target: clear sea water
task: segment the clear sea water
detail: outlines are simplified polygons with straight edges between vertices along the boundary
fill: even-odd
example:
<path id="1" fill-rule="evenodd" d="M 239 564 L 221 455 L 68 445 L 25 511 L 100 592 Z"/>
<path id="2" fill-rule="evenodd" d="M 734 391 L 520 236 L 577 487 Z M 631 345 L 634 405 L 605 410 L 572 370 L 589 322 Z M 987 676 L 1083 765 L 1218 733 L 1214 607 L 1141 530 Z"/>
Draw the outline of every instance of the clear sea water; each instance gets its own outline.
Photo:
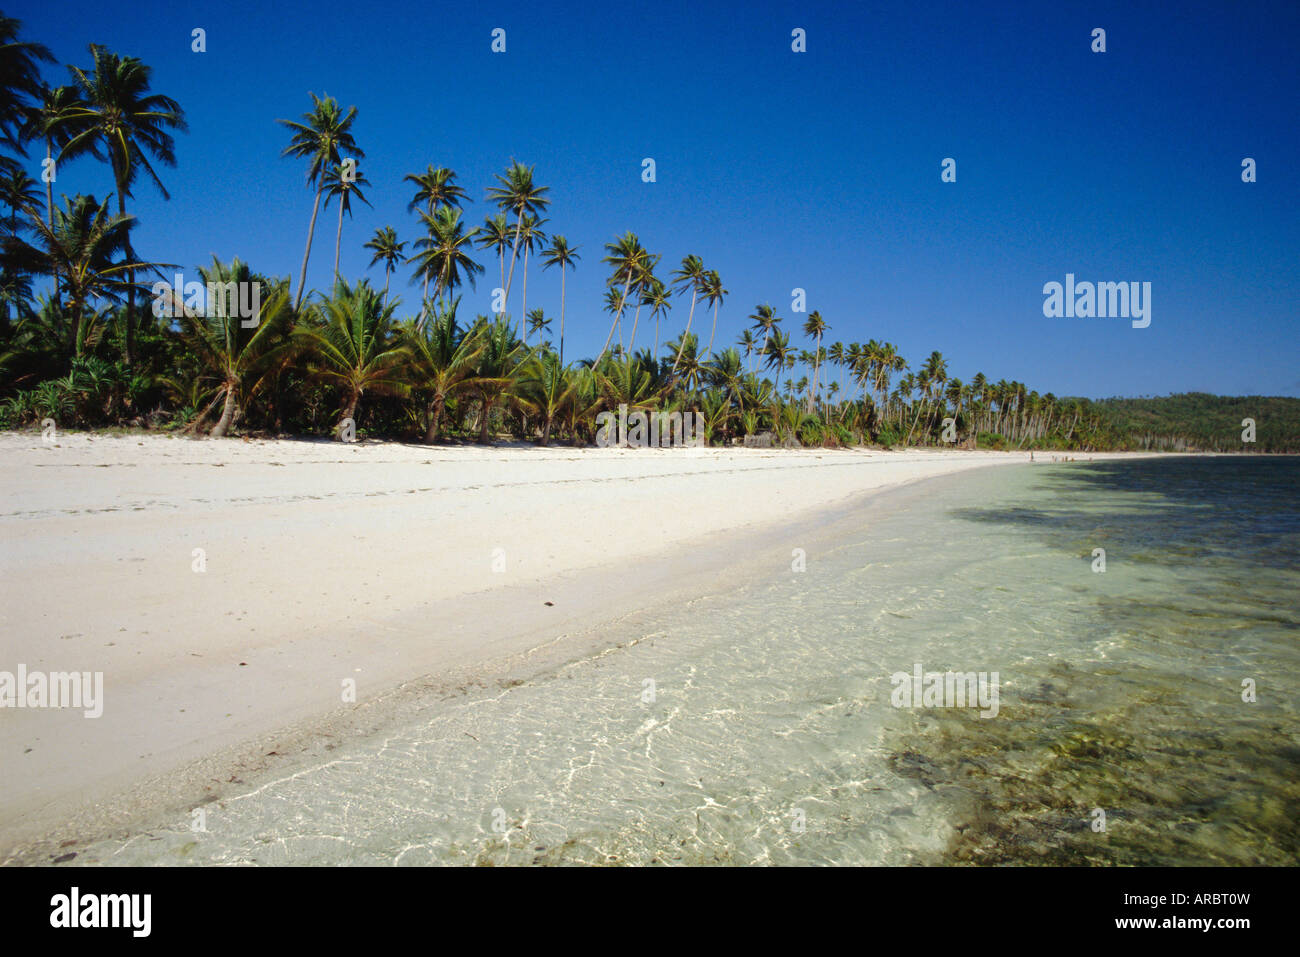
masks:
<path id="1" fill-rule="evenodd" d="M 140 835 L 85 846 L 76 863 L 315 864 L 1295 864 L 1300 848 L 1300 732 L 1296 710 L 1300 652 L 1300 459 L 1224 457 L 1000 467 L 898 489 L 848 512 L 836 542 L 807 549 L 806 572 L 791 572 L 787 549 L 778 561 L 756 562 L 747 585 L 610 628 L 610 650 L 577 658 L 530 680 L 439 702 L 415 723 L 343 744 L 326 760 L 250 786 L 207 806 L 207 833 L 194 834 L 187 814 Z M 997 717 L 983 720 L 974 709 L 893 708 L 889 676 L 920 662 L 926 671 L 999 672 L 1001 705 Z M 1106 571 L 1093 571 L 1095 548 L 1106 550 Z M 1256 701 L 1242 701 L 1244 679 L 1254 681 Z"/>

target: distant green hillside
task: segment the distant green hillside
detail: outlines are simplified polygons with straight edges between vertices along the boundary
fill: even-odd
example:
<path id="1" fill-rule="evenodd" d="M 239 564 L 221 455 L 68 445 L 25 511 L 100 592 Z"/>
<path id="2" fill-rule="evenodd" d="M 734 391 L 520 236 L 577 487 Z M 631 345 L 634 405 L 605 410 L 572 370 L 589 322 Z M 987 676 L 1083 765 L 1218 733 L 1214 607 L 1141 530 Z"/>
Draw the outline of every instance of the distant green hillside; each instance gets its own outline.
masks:
<path id="1" fill-rule="evenodd" d="M 1113 398 L 1091 401 L 1088 410 L 1100 416 L 1102 428 L 1121 447 L 1136 449 L 1286 452 L 1300 452 L 1300 399 L 1285 397 L 1229 397 L 1200 393 L 1185 393 L 1155 398 Z M 1255 443 L 1242 442 L 1243 419 L 1253 419 L 1256 427 Z"/>

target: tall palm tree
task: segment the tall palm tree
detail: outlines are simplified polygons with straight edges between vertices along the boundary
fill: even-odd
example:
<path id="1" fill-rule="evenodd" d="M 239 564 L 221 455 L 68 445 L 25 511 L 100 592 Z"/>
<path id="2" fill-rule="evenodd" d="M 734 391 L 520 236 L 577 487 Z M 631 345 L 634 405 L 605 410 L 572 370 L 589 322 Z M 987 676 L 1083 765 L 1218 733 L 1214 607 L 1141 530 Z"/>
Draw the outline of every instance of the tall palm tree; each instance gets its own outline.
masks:
<path id="1" fill-rule="evenodd" d="M 19 213 L 29 208 L 39 210 L 42 200 L 36 184 L 17 161 L 8 157 L 0 157 L 0 203 L 9 209 L 6 233 L 13 236 L 26 229 L 25 223 L 21 222 Z M 5 259 L 0 262 L 0 330 L 9 330 L 10 305 L 19 305 L 30 292 L 30 279 L 16 272 L 12 263 Z"/>
<path id="2" fill-rule="evenodd" d="M 407 208 L 408 212 L 413 212 L 423 206 L 428 215 L 432 216 L 440 206 L 449 206 L 460 209 L 467 195 L 464 189 L 455 184 L 456 173 L 448 168 L 434 167 L 431 163 L 423 174 L 408 174 L 403 178 L 403 182 L 409 181 L 417 187 L 416 191 Z M 422 291 L 422 300 L 428 299 L 428 285 L 429 277 L 426 274 L 424 287 Z"/>
<path id="3" fill-rule="evenodd" d="M 902 373 L 907 367 L 907 362 L 899 353 L 895 344 L 886 342 L 880 345 L 876 357 L 876 371 L 873 385 L 880 395 L 883 410 L 887 415 L 890 378 L 892 373 Z"/>
<path id="4" fill-rule="evenodd" d="M 828 361 L 835 366 L 843 367 L 844 359 L 844 347 L 843 343 L 838 341 L 830 345 L 828 352 Z M 842 390 L 842 384 L 836 391 Z M 841 381 L 843 377 L 843 373 L 841 371 Z"/>
<path id="5" fill-rule="evenodd" d="M 42 44 L 21 40 L 22 23 L 17 19 L 0 14 L 0 142 L 21 153 L 22 147 L 19 130 L 26 118 L 27 105 L 24 98 L 40 99 L 42 86 L 39 70 L 40 62 L 54 62 L 54 57 L 50 50 Z"/>
<path id="6" fill-rule="evenodd" d="M 778 374 L 787 367 L 793 367 L 794 357 L 788 335 L 778 329 L 774 329 L 764 348 L 764 354 L 767 358 L 767 366 Z"/>
<path id="7" fill-rule="evenodd" d="M 428 232 L 426 236 L 415 241 L 414 248 L 420 251 L 413 254 L 410 261 L 416 264 L 416 273 L 412 281 L 422 277 L 435 279 L 434 300 L 438 299 L 442 293 L 453 291 L 467 278 L 472 288 L 476 288 L 476 275 L 485 269 L 470 257 L 468 252 L 478 227 L 465 231 L 460 209 L 442 205 L 433 216 L 421 211 L 419 215 Z M 429 311 L 427 298 L 421 312 L 421 323 Z"/>
<path id="8" fill-rule="evenodd" d="M 714 270 L 710 270 L 705 277 L 703 287 L 704 295 L 707 303 L 713 305 L 713 315 L 709 345 L 705 353 L 706 358 L 710 355 L 715 337 L 719 307 L 728 292 L 722 285 L 719 274 Z"/>
<path id="9" fill-rule="evenodd" d="M 751 329 L 746 328 L 742 332 L 738 340 L 738 345 L 742 348 L 744 357 L 747 361 L 756 350 L 757 342 Z"/>
<path id="10" fill-rule="evenodd" d="M 524 251 L 523 262 L 523 277 L 521 307 L 521 315 L 527 316 L 527 284 L 528 264 L 530 256 L 534 251 L 540 249 L 546 240 L 546 235 L 540 228 L 546 221 L 530 215 L 524 217 L 524 222 L 520 237 L 520 244 Z M 527 344 L 527 335 L 525 334 L 523 343 Z"/>
<path id="11" fill-rule="evenodd" d="M 496 202 L 502 212 L 513 212 L 516 220 L 510 267 L 505 286 L 505 298 L 508 303 L 515 265 L 526 215 L 540 216 L 551 201 L 544 196 L 550 188 L 534 184 L 533 167 L 525 166 L 512 158 L 511 164 L 504 174 L 495 174 L 499 185 L 490 187 L 487 192 L 488 198 Z"/>
<path id="12" fill-rule="evenodd" d="M 946 362 L 938 351 L 933 351 L 922 367 L 918 376 L 923 394 L 921 408 L 927 410 L 927 433 L 932 414 L 929 407 L 936 393 L 941 393 L 942 388 L 947 379 L 947 371 Z M 919 409 L 907 437 L 909 442 L 921 413 Z"/>
<path id="13" fill-rule="evenodd" d="M 20 226 L 19 212 L 27 208 L 40 210 L 42 200 L 36 181 L 32 179 L 18 162 L 8 157 L 0 157 L 0 204 L 8 208 L 7 225 L 7 232 L 13 234 L 26 226 Z"/>
<path id="14" fill-rule="evenodd" d="M 672 304 L 669 289 L 661 280 L 655 279 L 652 285 L 645 293 L 645 304 L 651 307 L 650 317 L 655 320 L 655 343 L 653 353 L 657 355 L 659 350 L 660 332 L 660 319 L 671 310 Z"/>
<path id="15" fill-rule="evenodd" d="M 388 295 L 390 278 L 398 263 L 402 262 L 406 242 L 399 242 L 394 227 L 386 226 L 376 230 L 371 240 L 364 244 L 364 248 L 372 250 L 374 254 L 370 262 L 371 267 L 380 262 L 384 263 L 385 282 L 383 297 L 386 303 Z"/>
<path id="16" fill-rule="evenodd" d="M 684 257 L 679 268 L 673 271 L 670 277 L 671 284 L 675 292 L 683 295 L 688 288 L 691 293 L 691 305 L 689 310 L 687 323 L 681 341 L 684 344 L 691 330 L 694 310 L 699 296 L 703 291 L 706 274 L 701 258 L 692 254 Z M 680 356 L 674 359 L 673 373 L 675 373 Z"/>
<path id="17" fill-rule="evenodd" d="M 628 354 L 633 353 L 640 311 L 647 301 L 646 291 L 659 281 L 654 274 L 654 269 L 660 260 L 660 256 L 647 253 L 638 263 L 634 280 L 634 288 L 637 298 L 637 305 L 634 316 L 634 320 L 628 345 Z"/>
<path id="18" fill-rule="evenodd" d="M 528 334 L 534 333 L 545 334 L 549 333 L 552 318 L 545 316 L 543 309 L 539 307 L 531 311 L 526 317 Z"/>
<path id="19" fill-rule="evenodd" d="M 329 297 L 313 304 L 306 324 L 294 331 L 295 345 L 306 356 L 309 379 L 339 388 L 342 400 L 340 422 L 355 418 L 360 401 L 366 393 L 405 395 L 410 389 L 402 370 L 407 354 L 398 341 L 393 316 L 395 304 L 385 304 L 364 278 L 353 287 L 340 278 Z"/>
<path id="20" fill-rule="evenodd" d="M 135 57 L 120 56 L 95 43 L 88 48 L 94 63 L 89 73 L 75 66 L 69 66 L 80 99 L 66 110 L 71 135 L 60 151 L 60 159 L 89 153 L 110 163 L 116 188 L 119 216 L 126 216 L 125 200 L 141 171 L 146 172 L 165 200 L 170 198 L 149 159 L 168 167 L 175 167 L 175 145 L 170 130 L 185 131 L 187 127 L 179 103 L 167 96 L 150 93 L 151 68 Z M 127 286 L 127 309 L 125 319 L 125 358 L 129 365 L 134 359 L 135 281 Z M 132 250 L 126 249 L 128 259 L 133 258 Z"/>
<path id="21" fill-rule="evenodd" d="M 804 334 L 812 337 L 815 341 L 815 348 L 813 354 L 813 375 L 811 387 L 809 391 L 807 411 L 812 413 L 814 397 L 817 393 L 819 373 L 821 358 L 821 344 L 824 333 L 829 328 L 818 310 L 815 310 L 808 315 L 803 327 Z"/>
<path id="22" fill-rule="evenodd" d="M 339 260 L 341 245 L 341 236 L 344 214 L 351 215 L 351 200 L 353 196 L 367 205 L 371 205 L 362 193 L 360 187 L 364 186 L 369 187 L 369 183 L 355 166 L 348 168 L 341 164 L 331 171 L 327 179 L 325 189 L 326 199 L 324 204 L 328 207 L 330 200 L 337 197 L 339 201 L 339 211 L 333 274 L 336 282 L 339 277 Z"/>
<path id="23" fill-rule="evenodd" d="M 548 269 L 553 266 L 559 266 L 562 280 L 561 299 L 561 320 L 559 357 L 562 368 L 563 362 L 565 335 L 565 268 L 576 269 L 576 262 L 580 257 L 577 252 L 578 247 L 570 247 L 567 239 L 562 235 L 556 234 L 551 237 L 550 245 L 543 250 L 543 268 Z"/>
<path id="24" fill-rule="evenodd" d="M 478 228 L 479 236 L 475 243 L 481 248 L 494 250 L 499 257 L 500 281 L 500 287 L 503 293 L 505 289 L 505 277 L 504 252 L 511 242 L 509 225 L 505 214 L 500 213 L 492 217 L 487 218 L 483 226 Z"/>
<path id="25" fill-rule="evenodd" d="M 70 86 L 51 87 L 47 84 L 43 86 L 37 103 L 27 109 L 21 134 L 25 141 L 39 139 L 44 143 L 47 161 L 53 161 L 56 146 L 61 151 L 73 132 L 73 112 L 81 105 L 75 88 Z M 52 225 L 53 207 L 52 177 L 45 177 L 47 225 Z"/>
<path id="26" fill-rule="evenodd" d="M 294 302 L 295 311 L 300 307 L 304 294 L 307 268 L 319 209 L 330 171 L 340 164 L 346 152 L 350 158 L 361 159 L 366 155 L 357 145 L 351 129 L 357 114 L 355 105 L 343 110 L 335 100 L 327 95 L 322 99 L 309 92 L 313 102 L 313 109 L 303 114 L 300 121 L 276 120 L 294 133 L 289 144 L 282 152 L 282 156 L 306 159 L 308 163 L 307 185 L 315 191 L 315 197 L 297 293 Z"/>
<path id="27" fill-rule="evenodd" d="M 630 290 L 637 274 L 641 269 L 648 254 L 636 236 L 629 231 L 614 241 L 605 245 L 607 255 L 601 261 L 612 266 L 612 274 L 607 283 L 611 291 L 622 281 L 623 288 L 613 312 L 615 317 L 606 340 L 593 365 L 599 365 L 601 359 L 608 350 L 615 328 L 620 325 L 622 312 Z"/>
<path id="28" fill-rule="evenodd" d="M 748 318 L 754 322 L 753 328 L 756 333 L 761 330 L 763 334 L 763 342 L 758 352 L 759 357 L 768 355 L 768 341 L 773 331 L 782 320 L 775 312 L 770 304 L 764 304 L 756 307 L 756 312 Z"/>

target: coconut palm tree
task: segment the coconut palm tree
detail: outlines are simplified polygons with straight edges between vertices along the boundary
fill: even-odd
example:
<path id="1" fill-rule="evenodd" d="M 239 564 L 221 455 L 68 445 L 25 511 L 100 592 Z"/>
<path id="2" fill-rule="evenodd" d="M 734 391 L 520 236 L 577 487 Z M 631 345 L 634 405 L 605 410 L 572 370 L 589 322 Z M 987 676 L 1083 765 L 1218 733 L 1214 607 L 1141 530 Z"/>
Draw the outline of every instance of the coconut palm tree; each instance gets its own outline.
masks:
<path id="1" fill-rule="evenodd" d="M 94 319 L 94 302 L 98 300 L 119 304 L 123 296 L 139 291 L 146 294 L 149 286 L 135 283 L 136 270 L 168 268 L 171 264 L 143 262 L 133 259 L 129 235 L 135 217 L 110 213 L 106 202 L 102 205 L 92 196 L 79 195 L 65 201 L 64 207 L 55 211 L 52 226 L 46 224 L 37 210 L 27 206 L 26 211 L 35 240 L 31 245 L 16 235 L 4 236 L 4 260 L 15 270 L 30 274 L 56 276 L 61 284 L 60 302 L 67 315 L 68 353 L 80 357 L 87 341 L 86 330 L 82 328 L 88 309 Z"/>
<path id="2" fill-rule="evenodd" d="M 627 300 L 628 295 L 636 276 L 641 269 L 648 255 L 635 234 L 628 232 L 605 246 L 607 254 L 601 261 L 612 266 L 612 274 L 607 283 L 611 291 L 622 281 L 623 288 L 613 312 L 615 317 L 606 340 L 593 365 L 599 365 L 600 360 L 608 350 L 615 328 L 620 325 L 622 312 Z"/>
<path id="3" fill-rule="evenodd" d="M 486 219 L 484 225 L 478 228 L 479 236 L 475 243 L 481 248 L 494 250 L 498 254 L 500 273 L 500 287 L 504 295 L 505 285 L 505 279 L 504 250 L 510 245 L 511 237 L 511 231 L 506 217 L 503 213 Z"/>
<path id="4" fill-rule="evenodd" d="M 521 315 L 527 316 L 527 286 L 528 264 L 531 253 L 541 248 L 546 238 L 545 234 L 540 228 L 546 221 L 533 216 L 525 216 L 520 238 L 520 244 L 523 250 L 523 277 L 521 307 Z M 525 346 L 527 342 L 527 336 L 525 332 L 524 339 Z"/>
<path id="5" fill-rule="evenodd" d="M 543 309 L 539 307 L 531 311 L 526 318 L 527 322 L 527 329 L 529 333 L 538 333 L 540 334 L 549 333 L 552 319 L 545 316 Z"/>
<path id="6" fill-rule="evenodd" d="M 415 241 L 414 248 L 419 251 L 413 254 L 409 262 L 416 263 L 416 272 L 412 279 L 412 283 L 422 277 L 435 279 L 434 300 L 438 299 L 442 293 L 452 291 L 467 279 L 472 288 L 476 288 L 476 275 L 485 269 L 470 257 L 468 251 L 477 232 L 477 226 L 465 232 L 460 210 L 449 206 L 441 206 L 433 216 L 421 211 L 419 215 L 429 234 Z M 420 322 L 428 315 L 428 299 L 422 308 Z"/>
<path id="7" fill-rule="evenodd" d="M 630 357 L 608 361 L 597 370 L 597 376 L 608 408 L 616 408 L 621 405 L 626 405 L 629 411 L 646 411 L 656 408 L 662 399 L 663 391 L 654 381 L 653 377 L 644 364 Z"/>
<path id="8" fill-rule="evenodd" d="M 880 395 L 883 414 L 887 414 L 890 378 L 892 373 L 902 373 L 907 367 L 907 362 L 899 353 L 895 345 L 887 342 L 880 345 L 876 354 L 876 370 L 873 385 Z"/>
<path id="9" fill-rule="evenodd" d="M 644 303 L 651 308 L 651 317 L 655 322 L 655 343 L 652 355 L 659 352 L 660 333 L 660 320 L 672 307 L 669 289 L 662 281 L 656 278 L 651 286 L 645 293 Z"/>
<path id="10" fill-rule="evenodd" d="M 751 329 L 747 328 L 741 332 L 736 344 L 741 348 L 745 360 L 748 361 L 757 349 L 757 342 Z M 753 372 L 752 364 L 749 371 Z"/>
<path id="11" fill-rule="evenodd" d="M 795 357 L 792 353 L 792 347 L 787 334 L 775 328 L 766 344 L 764 351 L 767 366 L 779 374 L 784 368 L 793 367 Z"/>
<path id="12" fill-rule="evenodd" d="M 42 86 L 39 70 L 40 62 L 54 62 L 54 56 L 45 45 L 19 39 L 23 24 L 19 20 L 0 14 L 0 142 L 21 153 L 22 147 L 20 128 L 26 119 L 28 106 L 24 98 L 40 99 Z"/>
<path id="13" fill-rule="evenodd" d="M 94 63 L 89 72 L 73 66 L 69 68 L 78 92 L 78 101 L 68 106 L 66 121 L 71 134 L 60 150 L 60 159 L 89 153 L 101 159 L 107 157 L 114 178 L 119 216 L 126 216 L 125 201 L 142 170 L 166 200 L 170 198 L 149 159 L 168 167 L 175 167 L 175 145 L 170 130 L 185 131 L 187 127 L 179 104 L 168 96 L 150 93 L 151 69 L 135 57 L 120 56 L 95 43 L 88 48 Z M 127 289 L 124 350 L 127 363 L 134 361 L 135 287 L 133 278 Z M 134 258 L 131 249 L 126 249 L 127 259 Z"/>
<path id="14" fill-rule="evenodd" d="M 539 186 L 534 183 L 533 167 L 525 166 L 512 158 L 511 164 L 504 174 L 495 174 L 499 185 L 488 188 L 487 197 L 497 203 L 502 212 L 512 212 L 516 219 L 510 267 L 505 286 L 505 299 L 508 304 L 514 269 L 525 219 L 527 215 L 540 216 L 551 201 L 544 195 L 549 192 L 549 187 Z"/>
<path id="15" fill-rule="evenodd" d="M 481 401 L 479 443 L 487 445 L 490 441 L 489 429 L 491 410 L 512 395 L 520 375 L 520 367 L 526 353 L 522 343 L 515 337 L 513 324 L 506 316 L 490 322 L 481 317 L 472 333 L 482 337 L 483 346 L 476 363 L 476 391 Z"/>
<path id="16" fill-rule="evenodd" d="M 422 207 L 431 217 L 440 206 L 450 206 L 460 209 L 467 195 L 464 189 L 455 184 L 456 175 L 454 171 L 443 167 L 434 167 L 431 163 L 423 174 L 408 174 L 403 177 L 403 182 L 411 182 L 417 187 L 413 197 L 407 207 L 408 212 L 413 212 Z M 428 298 L 428 278 L 426 274 L 424 287 L 422 291 L 422 300 Z"/>
<path id="17" fill-rule="evenodd" d="M 670 384 L 680 383 L 687 393 L 697 390 L 704 375 L 705 367 L 698 353 L 699 339 L 695 333 L 684 333 L 680 339 L 666 343 L 665 347 L 674 353 L 677 364 L 677 373 L 670 377 Z"/>
<path id="18" fill-rule="evenodd" d="M 824 333 L 829 327 L 817 309 L 809 314 L 803 326 L 804 333 L 815 340 L 812 384 L 809 393 L 807 410 L 810 414 L 813 410 L 813 399 L 818 387 L 818 381 L 821 357 L 821 344 Z"/>
<path id="19" fill-rule="evenodd" d="M 719 274 L 715 270 L 710 270 L 704 279 L 703 290 L 706 301 L 713 306 L 713 315 L 709 345 L 705 352 L 706 357 L 710 354 L 715 338 L 719 306 L 728 292 L 722 285 Z"/>
<path id="20" fill-rule="evenodd" d="M 371 240 L 364 244 L 364 248 L 372 250 L 374 254 L 369 264 L 371 267 L 380 262 L 384 263 L 385 283 L 382 297 L 387 301 L 390 279 L 398 263 L 402 262 L 406 242 L 399 242 L 394 227 L 386 226 L 376 230 Z"/>
<path id="21" fill-rule="evenodd" d="M 553 266 L 559 266 L 562 280 L 561 297 L 561 320 L 559 357 L 562 368 L 563 363 L 565 336 L 565 269 L 576 269 L 576 261 L 581 258 L 577 252 L 578 247 L 570 247 L 565 236 L 557 234 L 551 237 L 551 242 L 543 251 L 543 268 L 548 269 Z"/>
<path id="22" fill-rule="evenodd" d="M 763 342 L 758 351 L 759 357 L 768 356 L 768 341 L 773 331 L 782 320 L 777 316 L 770 304 L 764 304 L 756 307 L 756 312 L 748 318 L 754 322 L 753 328 L 756 334 L 760 329 L 763 333 Z"/>
<path id="23" fill-rule="evenodd" d="M 214 437 L 224 436 L 266 380 L 266 373 L 272 370 L 276 358 L 285 354 L 293 323 L 287 280 L 274 284 L 252 275 L 247 265 L 236 258 L 229 264 L 223 264 L 214 256 L 212 266 L 198 269 L 204 283 L 260 283 L 267 295 L 259 297 L 259 311 L 251 325 L 247 324 L 249 317 L 239 316 L 227 297 L 214 297 L 203 310 L 182 309 L 180 318 L 181 336 L 199 364 L 201 381 L 214 394 L 211 403 L 194 420 L 190 427 L 196 430 L 219 401 L 223 410 L 210 434 Z"/>
<path id="24" fill-rule="evenodd" d="M 299 309 L 304 295 L 307 268 L 318 214 L 323 193 L 328 183 L 330 171 L 339 166 L 346 152 L 349 158 L 362 159 L 366 155 L 357 145 L 351 129 L 357 114 L 355 105 L 343 110 L 335 100 L 327 95 L 322 99 L 309 92 L 313 102 L 313 109 L 303 114 L 300 121 L 276 120 L 294 133 L 289 144 L 282 152 L 281 156 L 307 159 L 307 185 L 315 191 L 315 197 L 297 293 L 294 302 L 295 311 Z"/>
<path id="25" fill-rule="evenodd" d="M 422 328 L 412 322 L 404 328 L 402 337 L 407 356 L 407 375 L 414 389 L 429 396 L 428 421 L 424 442 L 433 445 L 439 438 L 443 413 L 448 399 L 474 390 L 478 384 L 475 378 L 478 360 L 484 346 L 481 335 L 462 331 L 457 323 L 456 314 L 460 301 L 459 297 L 435 313 L 433 319 Z"/>
<path id="26" fill-rule="evenodd" d="M 25 228 L 26 214 L 20 217 L 20 213 L 28 208 L 39 210 L 43 201 L 35 181 L 30 178 L 18 162 L 8 157 L 0 157 L 0 203 L 8 208 L 7 234 L 15 235 Z M 30 279 L 14 271 L 11 262 L 0 260 L 0 329 L 7 330 L 9 326 L 10 306 L 22 302 L 30 293 Z"/>
<path id="27" fill-rule="evenodd" d="M 340 164 L 331 171 L 327 179 L 325 189 L 326 198 L 325 203 L 327 209 L 331 199 L 337 197 L 339 201 L 339 211 L 333 274 L 336 282 L 339 277 L 339 258 L 341 246 L 341 235 L 344 213 L 351 215 L 351 200 L 353 196 L 367 205 L 371 205 L 361 192 L 361 186 L 369 187 L 369 183 L 354 165 Z"/>
<path id="28" fill-rule="evenodd" d="M 680 341 L 684 344 L 691 330 L 694 310 L 699 296 L 703 292 L 706 273 L 705 268 L 700 257 L 692 254 L 684 257 L 679 268 L 671 272 L 670 281 L 675 292 L 682 295 L 689 289 L 691 293 L 691 304 L 685 329 Z M 673 373 L 677 372 L 676 367 L 680 357 L 674 359 Z"/>
<path id="29" fill-rule="evenodd" d="M 634 315 L 634 320 L 627 350 L 629 354 L 633 353 L 640 311 L 647 301 L 647 292 L 653 285 L 659 281 L 654 274 L 654 269 L 660 260 L 661 256 L 647 253 L 639 262 L 634 281 L 634 290 L 637 296 L 637 305 Z"/>
<path id="30" fill-rule="evenodd" d="M 8 157 L 0 157 L 0 204 L 8 208 L 7 223 L 7 232 L 13 234 L 26 227 L 20 220 L 20 212 L 28 207 L 39 211 L 43 203 L 36 181 L 29 176 L 18 162 Z"/>
<path id="31" fill-rule="evenodd" d="M 353 286 L 340 278 L 330 297 L 314 303 L 309 312 L 306 324 L 294 331 L 295 346 L 305 356 L 309 380 L 337 387 L 341 393 L 340 422 L 355 418 L 360 402 L 366 393 L 403 395 L 409 392 L 409 384 L 402 371 L 408 356 L 398 339 L 393 318 L 395 304 L 384 304 L 379 294 L 363 279 Z"/>
<path id="32" fill-rule="evenodd" d="M 547 352 L 532 355 L 522 365 L 515 399 L 524 410 L 541 418 L 542 432 L 539 445 L 548 446 L 554 423 L 563 416 L 565 410 L 578 388 L 578 380 L 562 365 L 556 353 Z"/>
<path id="33" fill-rule="evenodd" d="M 73 114 L 81 105 L 75 88 L 71 86 L 51 87 L 47 84 L 42 87 L 38 101 L 26 110 L 21 135 L 24 141 L 41 140 L 45 146 L 46 160 L 53 162 L 56 147 L 61 151 L 74 132 Z M 45 176 L 47 225 L 52 225 L 53 207 L 53 176 Z"/>

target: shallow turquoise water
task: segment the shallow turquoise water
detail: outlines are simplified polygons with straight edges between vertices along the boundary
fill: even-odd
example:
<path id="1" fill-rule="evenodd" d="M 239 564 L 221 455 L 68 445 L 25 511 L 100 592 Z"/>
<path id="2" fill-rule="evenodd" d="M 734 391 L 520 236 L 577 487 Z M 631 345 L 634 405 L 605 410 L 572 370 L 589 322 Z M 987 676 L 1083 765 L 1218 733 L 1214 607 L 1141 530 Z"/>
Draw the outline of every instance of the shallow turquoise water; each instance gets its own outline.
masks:
<path id="1" fill-rule="evenodd" d="M 792 572 L 788 552 L 756 560 L 746 588 L 655 611 L 647 624 L 610 629 L 610 648 L 518 684 L 436 704 L 429 719 L 341 746 L 330 759 L 207 806 L 207 832 L 193 833 L 188 815 L 140 835 L 85 847 L 77 863 L 444 864 L 643 863 L 1295 863 L 1300 732 L 1295 706 L 1300 548 L 1299 459 L 1222 459 L 999 467 L 892 492 L 852 514 L 852 532 L 807 550 L 806 571 Z M 926 671 L 998 672 L 999 714 L 983 720 L 974 709 L 909 709 L 892 707 L 890 675 L 920 662 Z M 1106 548 L 1106 571 L 1093 572 L 1094 548 Z M 1258 701 L 1241 700 L 1246 677 L 1256 682 Z M 1106 829 L 1093 830 L 1097 808 L 1105 812 Z"/>

